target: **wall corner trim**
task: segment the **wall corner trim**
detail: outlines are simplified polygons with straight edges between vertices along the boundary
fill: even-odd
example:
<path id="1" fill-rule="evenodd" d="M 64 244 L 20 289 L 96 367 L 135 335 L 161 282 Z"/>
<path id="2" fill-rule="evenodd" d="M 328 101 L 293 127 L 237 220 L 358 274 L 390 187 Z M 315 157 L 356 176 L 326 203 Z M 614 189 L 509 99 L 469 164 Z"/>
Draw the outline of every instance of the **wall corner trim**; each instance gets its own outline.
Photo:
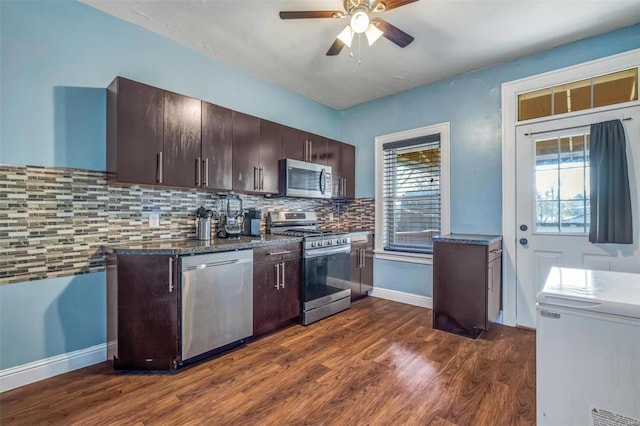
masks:
<path id="1" fill-rule="evenodd" d="M 432 297 L 430 297 L 383 288 L 376 287 L 371 291 L 371 296 L 398 302 L 429 309 L 432 309 L 433 305 Z"/>
<path id="2" fill-rule="evenodd" d="M 40 360 L 25 364 L 0 370 L 0 392 L 4 392 L 19 387 L 85 367 L 102 362 L 106 360 L 106 343 L 58 355 Z"/>

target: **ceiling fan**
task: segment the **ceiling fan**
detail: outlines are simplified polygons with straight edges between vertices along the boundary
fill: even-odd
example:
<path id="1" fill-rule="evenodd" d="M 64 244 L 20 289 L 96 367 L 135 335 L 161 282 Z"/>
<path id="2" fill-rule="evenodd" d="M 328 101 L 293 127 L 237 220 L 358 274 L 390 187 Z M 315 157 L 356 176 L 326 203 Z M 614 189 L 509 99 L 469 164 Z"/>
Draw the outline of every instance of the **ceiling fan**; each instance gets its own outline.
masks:
<path id="1" fill-rule="evenodd" d="M 379 17 L 370 17 L 375 13 L 380 13 L 412 3 L 418 0 L 343 0 L 344 11 L 281 11 L 278 16 L 282 19 L 332 18 L 337 19 L 350 16 L 350 22 L 338 36 L 327 52 L 327 56 L 337 56 L 345 45 L 349 47 L 355 35 L 364 33 L 370 46 L 382 35 L 403 49 L 413 41 L 413 37 Z"/>

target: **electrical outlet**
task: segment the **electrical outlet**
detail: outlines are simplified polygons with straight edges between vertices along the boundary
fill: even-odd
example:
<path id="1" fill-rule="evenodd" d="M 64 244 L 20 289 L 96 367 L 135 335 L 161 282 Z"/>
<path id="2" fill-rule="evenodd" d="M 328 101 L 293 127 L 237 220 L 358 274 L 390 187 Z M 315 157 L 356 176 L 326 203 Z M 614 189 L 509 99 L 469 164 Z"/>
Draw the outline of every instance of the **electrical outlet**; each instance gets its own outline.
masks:
<path id="1" fill-rule="evenodd" d="M 149 216 L 148 221 L 150 229 L 151 228 L 159 228 L 160 226 L 160 217 L 159 213 L 150 213 Z"/>
<path id="2" fill-rule="evenodd" d="M 329 221 L 333 221 L 334 220 L 334 216 L 333 213 L 329 213 Z"/>

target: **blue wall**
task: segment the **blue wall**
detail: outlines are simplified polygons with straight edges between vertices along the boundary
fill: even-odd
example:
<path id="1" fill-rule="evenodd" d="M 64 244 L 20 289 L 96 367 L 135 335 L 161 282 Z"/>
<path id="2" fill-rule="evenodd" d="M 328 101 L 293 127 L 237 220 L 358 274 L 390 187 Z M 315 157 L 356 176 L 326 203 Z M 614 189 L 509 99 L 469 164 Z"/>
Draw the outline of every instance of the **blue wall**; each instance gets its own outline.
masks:
<path id="1" fill-rule="evenodd" d="M 0 75 L 1 95 L 0 163 L 74 167 L 96 170 L 106 170 L 105 128 L 105 89 L 114 78 L 119 75 L 261 117 L 333 138 L 339 138 L 339 112 L 225 64 L 185 48 L 160 36 L 74 1 L 4 1 L 0 2 L 0 59 L 2 66 Z"/>
<path id="2" fill-rule="evenodd" d="M 0 286 L 0 369 L 6 368 L 105 343 L 106 333 L 105 273 L 100 273 L 90 274 L 4 285 Z"/>
<path id="3" fill-rule="evenodd" d="M 507 82 L 611 55 L 640 47 L 640 23 L 630 27 L 573 43 L 530 56 L 483 69 L 350 108 L 341 112 L 341 139 L 357 146 L 356 173 L 356 197 L 370 197 L 374 196 L 374 137 L 447 121 L 451 124 L 450 142 L 451 162 L 451 232 L 501 234 L 501 211 L 502 207 L 501 166 L 502 133 L 501 110 L 501 84 Z M 432 294 L 431 283 L 432 267 L 424 264 L 417 272 L 416 265 L 384 260 L 375 260 L 374 277 L 376 286 L 428 296 Z"/>

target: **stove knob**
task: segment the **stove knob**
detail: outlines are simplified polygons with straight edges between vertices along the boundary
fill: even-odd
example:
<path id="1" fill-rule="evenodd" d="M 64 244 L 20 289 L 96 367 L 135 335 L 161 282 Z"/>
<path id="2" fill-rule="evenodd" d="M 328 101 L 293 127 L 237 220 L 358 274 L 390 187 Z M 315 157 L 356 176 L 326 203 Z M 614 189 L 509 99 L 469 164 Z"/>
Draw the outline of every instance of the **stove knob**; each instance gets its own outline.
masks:
<path id="1" fill-rule="evenodd" d="M 328 240 L 327 243 L 327 245 L 332 245 L 332 241 L 330 240 Z"/>
<path id="2" fill-rule="evenodd" d="M 316 246 L 316 242 L 311 242 L 310 245 L 311 247 L 315 247 Z"/>
<path id="3" fill-rule="evenodd" d="M 347 239 L 345 238 L 343 238 L 341 242 L 344 244 L 348 243 L 347 242 Z"/>

